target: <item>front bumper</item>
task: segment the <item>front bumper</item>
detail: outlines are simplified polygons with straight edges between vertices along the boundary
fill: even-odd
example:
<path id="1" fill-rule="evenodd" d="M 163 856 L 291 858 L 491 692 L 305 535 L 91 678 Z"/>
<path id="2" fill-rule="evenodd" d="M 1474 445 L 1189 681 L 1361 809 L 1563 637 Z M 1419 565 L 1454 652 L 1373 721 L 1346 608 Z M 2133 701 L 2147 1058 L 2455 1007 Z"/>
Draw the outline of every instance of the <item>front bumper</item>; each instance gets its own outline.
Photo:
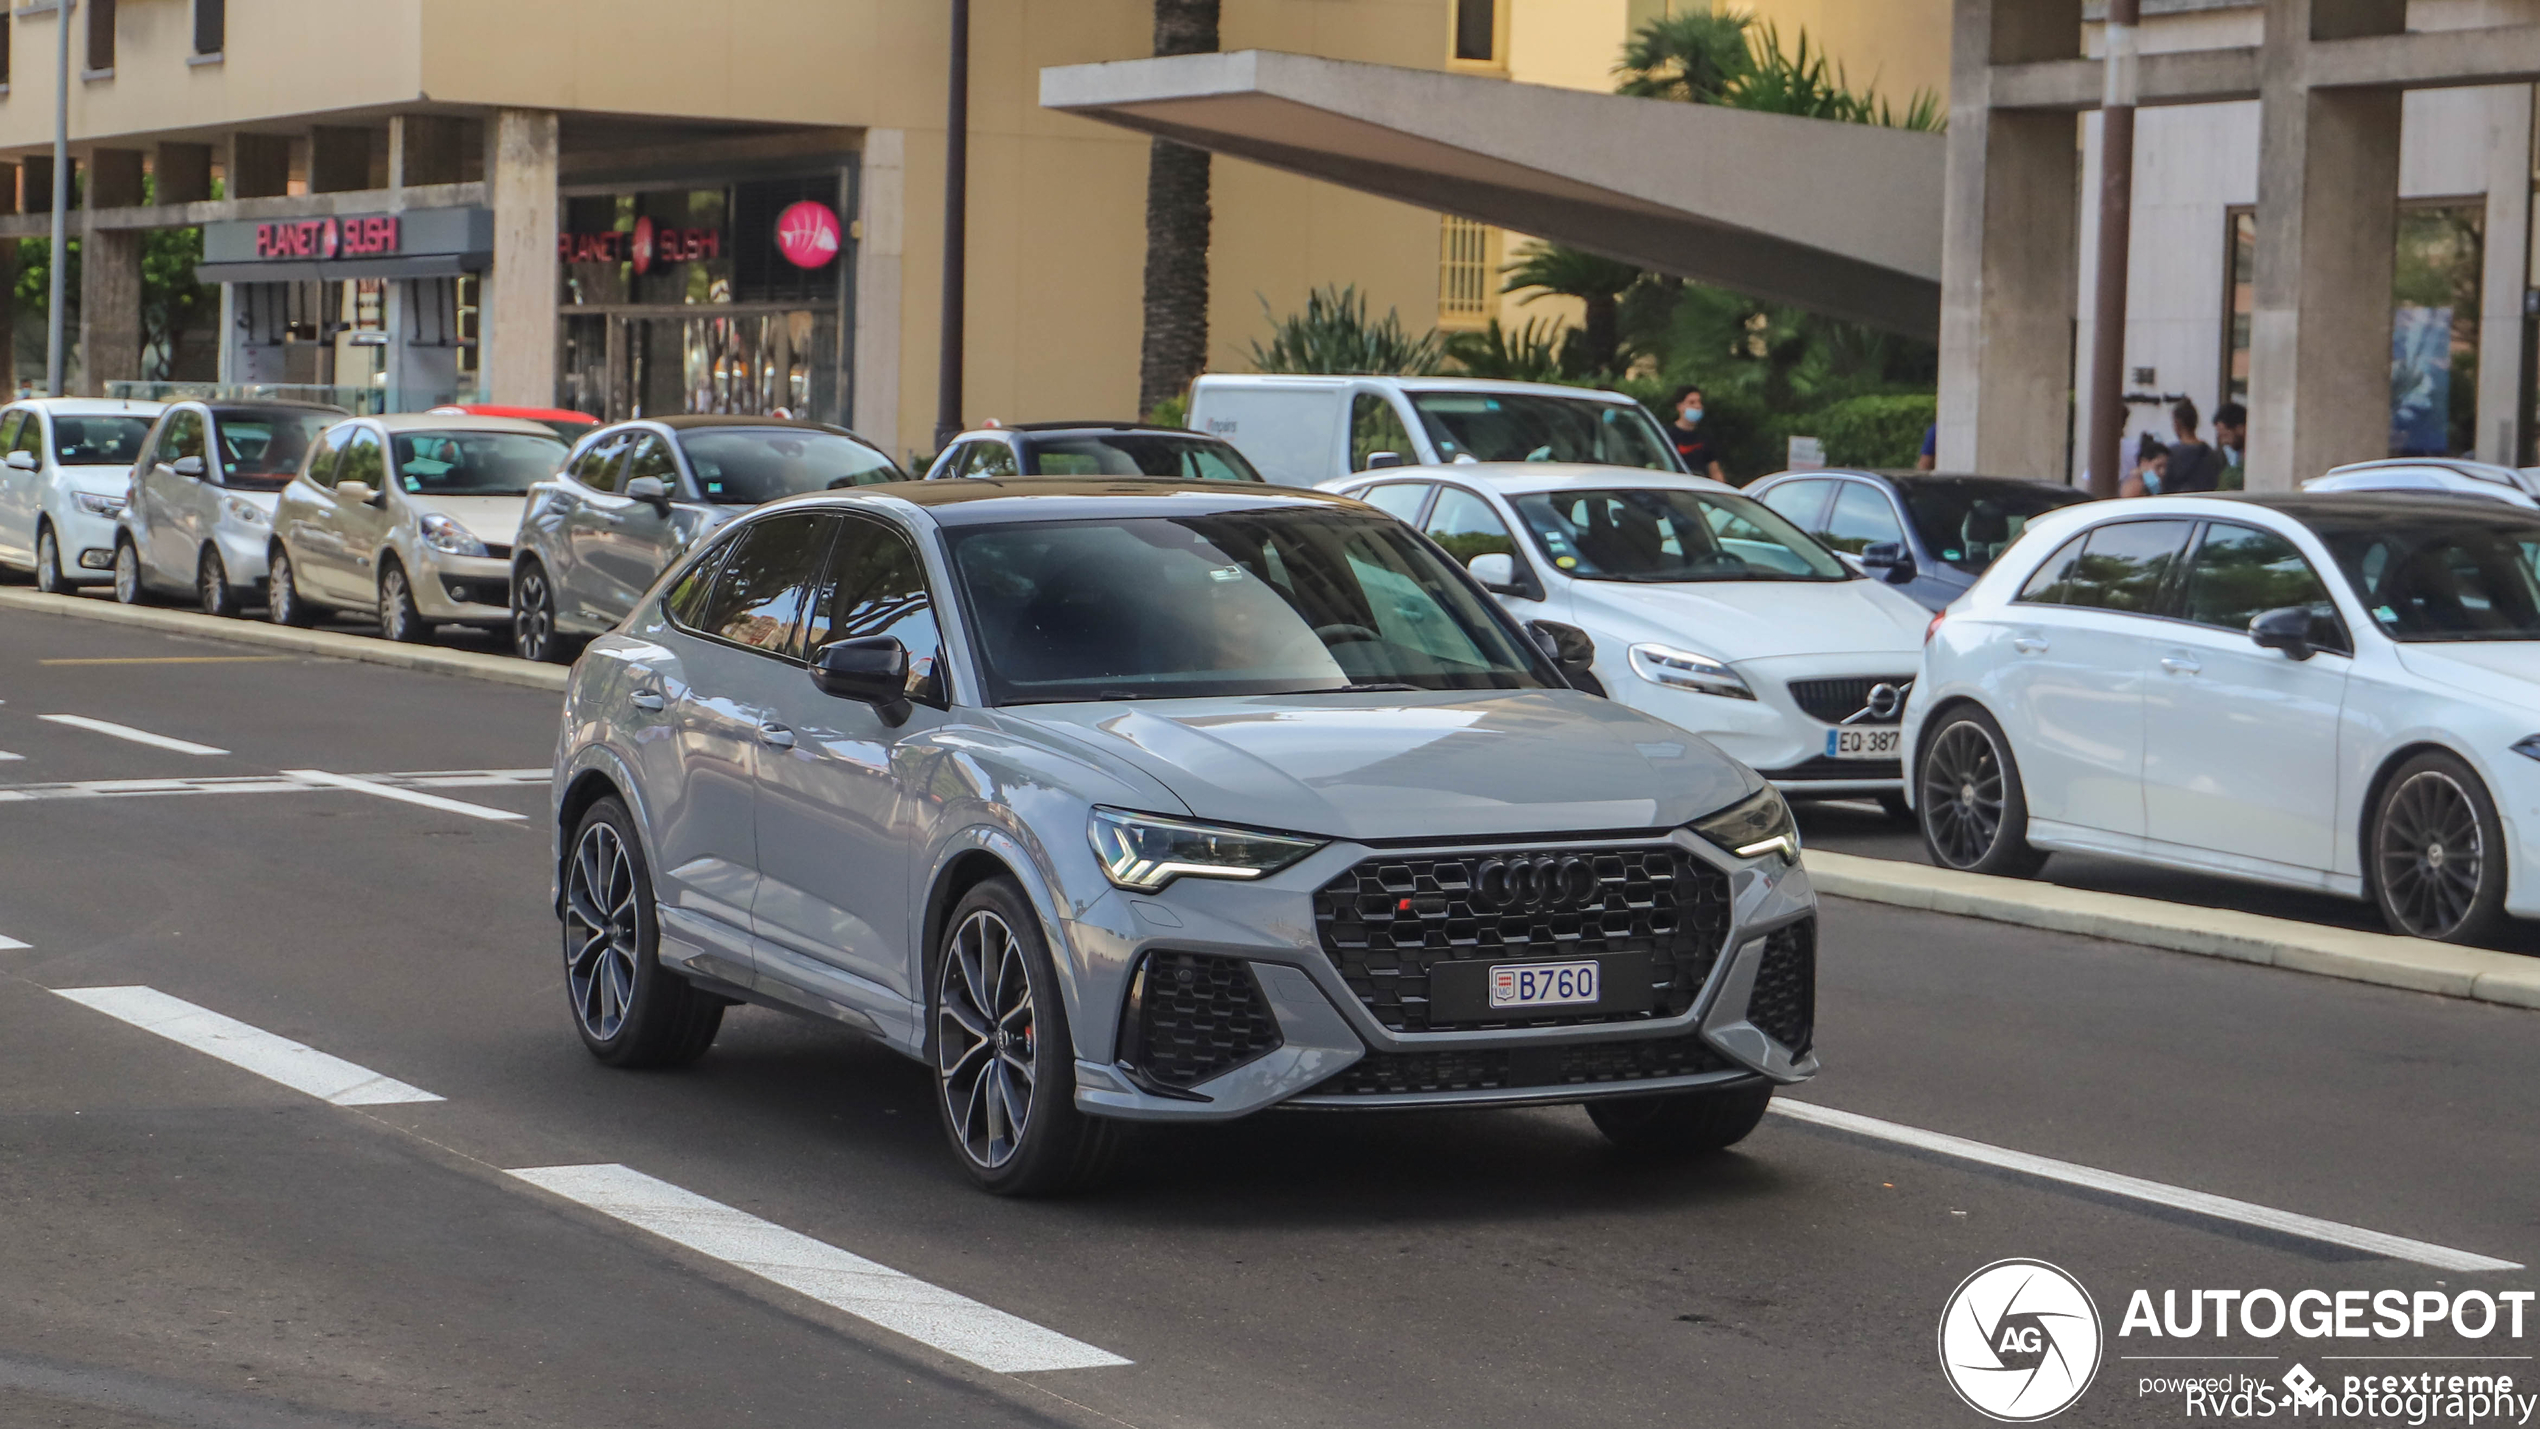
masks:
<path id="1" fill-rule="evenodd" d="M 1598 671 L 1612 699 L 1698 734 L 1793 796 L 1894 793 L 1904 786 L 1901 758 L 1836 758 L 1830 752 L 1829 737 L 1838 726 L 1803 709 L 1793 693 L 1792 682 L 1888 679 L 1915 666 L 1912 657 L 1875 653 L 1863 656 L 1777 657 L 1737 662 L 1734 667 L 1754 692 L 1755 699 L 1728 698 L 1657 685 L 1625 669 L 1615 676 Z M 1860 728 L 1895 730 L 1899 717 L 1892 713 L 1881 720 L 1859 723 Z"/>
<path id="2" fill-rule="evenodd" d="M 495 626 L 509 625 L 511 562 L 508 556 L 466 557 L 425 550 L 417 552 L 411 568 L 416 572 L 412 584 L 418 610 L 425 618 L 438 623 Z"/>
<path id="3" fill-rule="evenodd" d="M 1140 968 L 1151 954 L 1239 962 L 1260 996 L 1255 1006 L 1276 1024 L 1275 1040 L 1246 1030 L 1245 1018 L 1202 1018 L 1197 1039 L 1253 1036 L 1248 1060 L 1183 1087 L 1155 1078 L 1129 1005 L 1076 1008 L 1080 1029 L 1098 1021 L 1112 1033 L 1101 1047 L 1080 1033 L 1076 1101 L 1087 1113 L 1147 1121 L 1223 1121 L 1274 1106 L 1359 1110 L 1562 1103 L 1756 1082 L 1795 1083 L 1813 1075 L 1814 900 L 1804 867 L 1735 859 L 1682 832 L 1630 841 L 1635 849 L 1675 848 L 1726 876 L 1728 932 L 1684 1010 L 1602 1022 L 1411 1031 L 1386 1024 L 1352 986 L 1321 940 L 1314 891 L 1372 858 L 1474 855 L 1475 845 L 1415 852 L 1339 843 L 1258 885 L 1182 879 L 1159 894 L 1100 898 L 1065 930 L 1080 959 Z M 1556 837 L 1522 841 L 1525 849 L 1611 849 L 1625 840 L 1567 841 Z M 1757 1026 L 1759 1019 L 1781 1029 L 1795 1047 Z"/>
<path id="4" fill-rule="evenodd" d="M 54 527 L 64 579 L 75 584 L 90 584 L 110 581 L 113 553 L 119 527 L 117 517 L 96 515 L 79 508 L 73 500 L 49 504 L 46 514 Z"/>

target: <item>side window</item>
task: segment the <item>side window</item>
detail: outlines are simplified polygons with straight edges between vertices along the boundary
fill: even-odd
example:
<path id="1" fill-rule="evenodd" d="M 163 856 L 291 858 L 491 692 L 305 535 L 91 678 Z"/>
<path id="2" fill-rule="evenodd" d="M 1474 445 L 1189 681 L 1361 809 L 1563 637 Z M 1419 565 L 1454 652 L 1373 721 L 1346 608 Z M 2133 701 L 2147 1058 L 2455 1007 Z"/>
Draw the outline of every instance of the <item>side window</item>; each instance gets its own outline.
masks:
<path id="1" fill-rule="evenodd" d="M 789 514 L 754 523 L 742 535 L 717 575 L 699 626 L 704 633 L 739 645 L 779 655 L 791 655 L 805 623 L 815 582 L 819 580 L 838 518 L 815 514 Z"/>
<path id="2" fill-rule="evenodd" d="M 834 641 L 885 635 L 897 637 L 910 653 L 908 696 L 940 703 L 947 697 L 940 678 L 941 642 L 919 554 L 904 535 L 874 520 L 847 518 L 803 647 L 808 652 Z"/>
<path id="3" fill-rule="evenodd" d="M 20 428 L 28 414 L 22 409 L 13 409 L 0 418 L 0 453 L 12 448 L 17 439 Z"/>
<path id="4" fill-rule="evenodd" d="M 594 491 L 613 492 L 618 490 L 619 461 L 632 439 L 630 434 L 621 434 L 599 440 L 574 463 L 572 473 L 575 480 Z"/>
<path id="5" fill-rule="evenodd" d="M 1372 487 L 1357 494 L 1357 498 L 1370 504 L 1405 522 L 1417 521 L 1422 504 L 1434 488 L 1427 482 L 1395 482 Z"/>
<path id="6" fill-rule="evenodd" d="M 734 544 L 732 532 L 719 537 L 700 553 L 672 587 L 665 599 L 665 608 L 670 620 L 683 628 L 703 634 L 706 599 L 718 572 Z"/>
<path id="7" fill-rule="evenodd" d="M 1409 434 L 1392 405 L 1382 394 L 1361 392 L 1353 398 L 1351 410 L 1351 470 L 1368 470 L 1368 456 L 1379 451 L 1396 453 L 1406 463 L 1417 461 L 1416 453 Z"/>
<path id="8" fill-rule="evenodd" d="M 1252 474 L 1229 462 L 1222 454 L 1209 448 L 1191 445 L 1181 453 L 1180 462 L 1182 479 L 1233 481 L 1249 482 L 1254 479 Z"/>
<path id="9" fill-rule="evenodd" d="M 2313 614 L 2314 645 L 2343 652 L 2349 648 L 2326 585 L 2292 543 L 2276 533 L 2238 525 L 2209 523 L 2189 564 L 2183 618 L 2199 624 L 2241 633 L 2259 613 L 2286 607 L 2304 607 Z"/>
<path id="10" fill-rule="evenodd" d="M 1903 541 L 1902 529 L 1885 494 L 1864 482 L 1846 481 L 1839 483 L 1833 506 L 1820 539 L 1833 549 L 1856 555 L 1872 543 Z"/>
<path id="11" fill-rule="evenodd" d="M 1018 468 L 1012 448 L 1002 440 L 988 439 L 974 443 L 964 475 L 988 479 L 1003 479 L 1018 476 Z"/>
<path id="12" fill-rule="evenodd" d="M 2070 576 L 2088 538 L 2088 532 L 2069 540 L 2041 564 L 2019 591 L 2016 600 L 2022 603 L 2045 604 L 2065 604 L 2070 593 Z"/>
<path id="13" fill-rule="evenodd" d="M 30 412 L 10 445 L 11 451 L 24 451 L 41 458 L 44 451 L 43 419 L 40 415 Z"/>
<path id="14" fill-rule="evenodd" d="M 2117 521 L 2093 528 L 2071 573 L 2065 604 L 2130 613 L 2154 613 L 2160 605 L 2162 587 L 2193 528 L 2193 522 L 2172 520 Z"/>
<path id="15" fill-rule="evenodd" d="M 366 483 L 375 491 L 384 490 L 385 476 L 384 453 L 377 433 L 372 428 L 360 427 L 347 441 L 337 464 L 336 484 L 349 481 Z"/>
<path id="16" fill-rule="evenodd" d="M 1809 533 L 1816 534 L 1824 529 L 1821 519 L 1832 482 L 1822 479 L 1804 479 L 1785 482 L 1775 486 L 1759 498 L 1766 506 Z"/>
<path id="17" fill-rule="evenodd" d="M 192 409 L 181 409 L 169 415 L 160 435 L 155 456 L 156 465 L 171 465 L 188 455 L 201 457 L 205 450 L 202 416 Z"/>
<path id="18" fill-rule="evenodd" d="M 1515 555 L 1515 544 L 1504 522 L 1482 497 L 1450 486 L 1440 488 L 1439 497 L 1423 531 L 1459 563 L 1468 565 L 1475 556 L 1492 553 Z"/>
<path id="19" fill-rule="evenodd" d="M 312 483 L 322 488 L 332 489 L 336 485 L 340 458 L 349 439 L 356 429 L 350 426 L 339 426 L 330 429 L 322 435 L 318 444 L 313 448 L 306 475 Z"/>
<path id="20" fill-rule="evenodd" d="M 640 477 L 651 477 L 660 481 L 675 495 L 679 489 L 676 463 L 667 443 L 658 436 L 644 436 L 635 446 L 625 463 L 622 479 L 614 489 L 618 489 Z"/>

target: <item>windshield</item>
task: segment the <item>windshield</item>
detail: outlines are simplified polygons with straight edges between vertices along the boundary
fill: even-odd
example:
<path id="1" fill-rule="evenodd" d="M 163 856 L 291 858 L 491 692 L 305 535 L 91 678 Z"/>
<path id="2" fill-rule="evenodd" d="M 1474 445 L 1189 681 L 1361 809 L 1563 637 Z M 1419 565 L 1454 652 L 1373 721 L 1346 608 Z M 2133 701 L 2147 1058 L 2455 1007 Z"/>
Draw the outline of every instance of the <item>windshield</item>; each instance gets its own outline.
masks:
<path id="1" fill-rule="evenodd" d="M 1233 447 L 1214 440 L 1145 432 L 1034 436 L 1028 439 L 1037 475 L 1070 477 L 1141 476 L 1186 480 L 1260 481 L 1264 480 Z"/>
<path id="2" fill-rule="evenodd" d="M 555 473 L 567 449 L 561 439 L 516 433 L 435 430 L 395 433 L 393 440 L 397 481 L 406 493 L 459 496 L 525 495 L 530 485 Z"/>
<path id="3" fill-rule="evenodd" d="M 1853 574 L 1833 555 L 1778 514 L 1754 500 L 1727 492 L 1639 488 L 1551 492 L 1517 496 L 1513 502 L 1541 552 L 1558 570 L 1580 579 L 1652 582 L 1787 580 L 1828 581 L 1849 579 Z"/>
<path id="4" fill-rule="evenodd" d="M 1484 462 L 1560 461 L 1670 471 L 1681 470 L 1671 446 L 1639 405 L 1530 394 L 1509 395 L 1415 390 L 1407 394 L 1442 462 L 1465 457 Z"/>
<path id="5" fill-rule="evenodd" d="M 2086 494 L 2067 487 L 2015 481 L 1969 481 L 1923 478 L 1897 481 L 1907 510 L 1927 550 L 1944 562 L 1970 574 L 1980 574 L 2023 532 L 2032 517 L 2089 499 Z"/>
<path id="6" fill-rule="evenodd" d="M 749 506 L 807 492 L 905 480 L 898 468 L 881 451 L 844 435 L 800 428 L 717 428 L 682 432 L 679 437 L 704 499 L 717 504 Z"/>
<path id="7" fill-rule="evenodd" d="M 2382 631 L 2397 641 L 2420 642 L 2540 640 L 2540 523 L 2514 519 L 2501 510 L 2469 512 L 2448 519 L 2398 511 L 2366 528 L 2321 531 L 2343 574 Z"/>
<path id="8" fill-rule="evenodd" d="M 216 414 L 221 460 L 220 480 L 222 485 L 246 489 L 278 490 L 293 478 L 316 435 L 341 418 L 341 413 L 323 412 L 299 413 L 243 412 Z"/>
<path id="9" fill-rule="evenodd" d="M 55 414 L 53 424 L 56 461 L 62 465 L 132 465 L 138 458 L 140 447 L 151 426 L 151 419 L 126 416 L 80 416 Z"/>
<path id="10" fill-rule="evenodd" d="M 954 567 L 966 596 L 990 699 L 997 704 L 1331 692 L 1359 689 L 1452 690 L 1549 688 L 1539 657 L 1408 528 L 1388 518 L 1344 511 L 1293 508 L 1240 514 L 1010 524 L 955 530 L 950 539 Z"/>

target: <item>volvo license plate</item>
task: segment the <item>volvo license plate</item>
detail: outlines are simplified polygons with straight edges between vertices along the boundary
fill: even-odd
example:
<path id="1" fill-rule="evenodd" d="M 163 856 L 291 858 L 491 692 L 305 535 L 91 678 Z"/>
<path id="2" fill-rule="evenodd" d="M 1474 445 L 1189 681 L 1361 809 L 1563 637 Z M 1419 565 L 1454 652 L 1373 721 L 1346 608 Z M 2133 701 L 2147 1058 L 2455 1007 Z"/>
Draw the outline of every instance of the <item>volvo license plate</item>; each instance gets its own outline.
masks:
<path id="1" fill-rule="evenodd" d="M 1842 728 L 1829 729 L 1825 757 L 1836 759 L 1898 759 L 1901 746 L 1901 730 L 1897 728 Z"/>
<path id="2" fill-rule="evenodd" d="M 1491 1009 L 1523 1009 L 1594 1004 L 1600 1000 L 1600 963 L 1592 961 L 1494 966 L 1489 970 L 1488 997 Z"/>

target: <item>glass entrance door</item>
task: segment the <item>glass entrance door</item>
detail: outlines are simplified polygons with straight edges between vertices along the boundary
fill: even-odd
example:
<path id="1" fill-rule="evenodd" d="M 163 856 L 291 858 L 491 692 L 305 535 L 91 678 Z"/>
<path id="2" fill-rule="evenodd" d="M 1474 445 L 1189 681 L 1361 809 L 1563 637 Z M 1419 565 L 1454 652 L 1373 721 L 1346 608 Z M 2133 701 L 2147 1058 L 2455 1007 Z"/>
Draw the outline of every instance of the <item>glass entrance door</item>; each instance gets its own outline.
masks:
<path id="1" fill-rule="evenodd" d="M 775 414 L 828 422 L 844 421 L 846 399 L 841 325 L 834 309 L 759 309 L 716 311 L 724 305 L 696 305 L 664 310 L 567 315 L 563 335 L 561 396 L 568 405 L 608 420 L 686 413 Z"/>

